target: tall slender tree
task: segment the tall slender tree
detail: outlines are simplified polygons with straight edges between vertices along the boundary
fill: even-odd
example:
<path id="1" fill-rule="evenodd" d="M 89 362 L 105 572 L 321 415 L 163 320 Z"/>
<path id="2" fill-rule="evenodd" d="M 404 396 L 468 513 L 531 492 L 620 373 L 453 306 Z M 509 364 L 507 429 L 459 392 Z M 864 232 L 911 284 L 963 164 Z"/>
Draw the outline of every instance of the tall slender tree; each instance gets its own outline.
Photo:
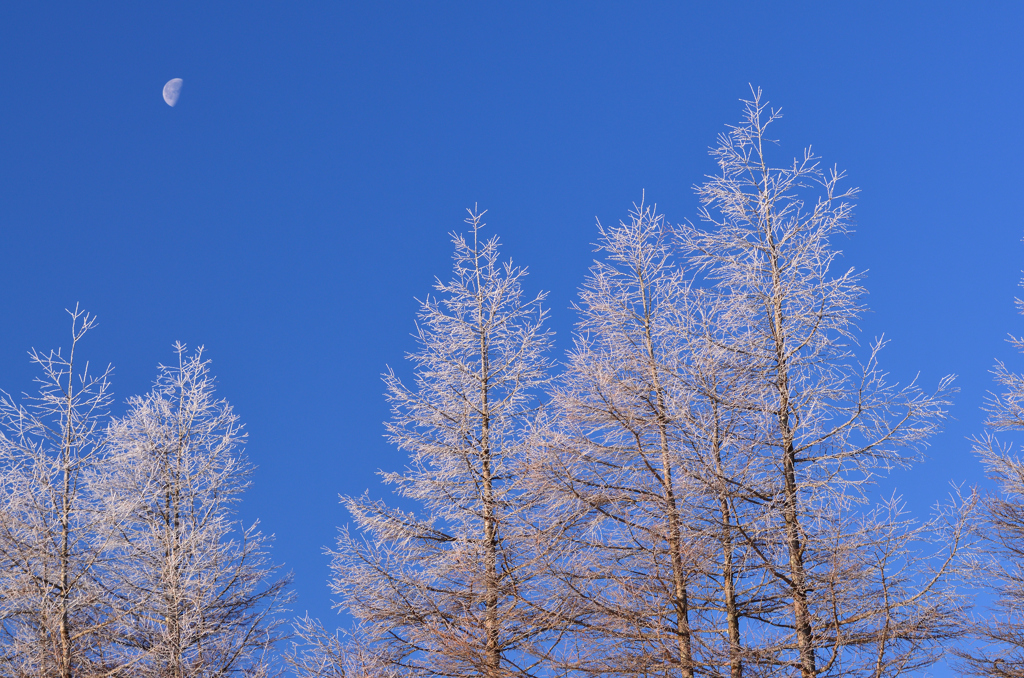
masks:
<path id="1" fill-rule="evenodd" d="M 384 377 L 395 417 L 386 425 L 390 441 L 410 454 L 410 466 L 405 473 L 382 473 L 385 482 L 396 486 L 399 497 L 422 505 L 422 515 L 396 509 L 366 496 L 341 498 L 356 523 L 357 533 L 344 528 L 333 555 L 331 588 L 340 596 L 337 605 L 355 618 L 358 642 L 397 675 L 472 676 L 533 676 L 549 624 L 547 614 L 531 600 L 535 579 L 529 533 L 522 518 L 524 507 L 519 467 L 528 452 L 537 391 L 547 381 L 549 333 L 544 327 L 543 295 L 525 299 L 520 284 L 527 271 L 499 261 L 498 238 L 482 239 L 482 213 L 472 210 L 467 220 L 470 236 L 453 235 L 455 264 L 452 282 L 435 284 L 438 295 L 421 303 L 417 337 L 420 348 L 409 356 L 416 367 L 415 386 L 409 387 L 392 371 Z"/>
<path id="2" fill-rule="evenodd" d="M 77 308 L 71 312 L 72 330 L 70 351 L 30 352 L 30 360 L 42 369 L 38 394 L 19 401 L 2 392 L 0 398 L 0 560 L 0 676 L 69 678 L 84 675 L 100 675 L 113 667 L 107 656 L 109 621 L 118 618 L 118 609 L 103 584 L 106 534 L 100 519 L 100 507 L 87 481 L 91 470 L 103 463 L 111 367 L 92 375 L 79 347 L 86 333 L 96 326 L 95 318 Z"/>
<path id="3" fill-rule="evenodd" d="M 538 494 L 547 497 L 546 521 L 572 523 L 567 535 L 573 547 L 553 564 L 568 596 L 576 597 L 582 623 L 574 629 L 580 638 L 572 647 L 586 649 L 582 656 L 565 657 L 570 668 L 614 673 L 641 674 L 673 667 L 686 676 L 693 676 L 692 594 L 697 557 L 688 538 L 692 520 L 677 450 L 680 398 L 677 370 L 683 349 L 678 325 L 689 293 L 679 271 L 671 263 L 665 243 L 662 219 L 641 205 L 628 223 L 600 229 L 598 248 L 606 257 L 594 264 L 580 295 L 577 340 L 553 396 L 554 435 L 547 447 Z"/>
<path id="4" fill-rule="evenodd" d="M 761 664 L 766 652 L 765 637 L 756 622 L 777 613 L 779 602 L 773 594 L 770 576 L 756 554 L 767 545 L 761 537 L 764 523 L 772 508 L 763 501 L 766 460 L 756 445 L 759 422 L 750 405 L 756 390 L 756 372 L 749 369 L 748 356 L 726 350 L 720 319 L 723 309 L 722 298 L 699 289 L 685 328 L 687 346 L 686 361 L 677 368 L 686 404 L 680 413 L 679 456 L 691 481 L 690 501 L 694 504 L 692 533 L 708 546 L 700 571 L 705 579 L 698 604 L 703 612 L 704 624 L 697 632 L 703 639 L 699 674 L 708 675 L 769 675 L 774 672 Z"/>
<path id="5" fill-rule="evenodd" d="M 842 172 L 823 169 L 810 150 L 788 167 L 769 163 L 767 128 L 780 114 L 768 109 L 758 90 L 746 105 L 743 121 L 722 136 L 712 153 L 721 171 L 697 188 L 708 228 L 683 227 L 680 232 L 687 259 L 704 273 L 726 310 L 720 316 L 724 349 L 742 357 L 758 387 L 748 408 L 759 417 L 753 442 L 769 463 L 759 492 L 769 511 L 759 533 L 745 537 L 775 581 L 777 598 L 788 612 L 765 619 L 765 628 L 776 633 L 774 663 L 797 670 L 805 678 L 821 675 L 893 675 L 931 662 L 940 651 L 939 642 L 957 633 L 958 598 L 945 582 L 965 531 L 970 497 L 950 514 L 920 525 L 906 520 L 895 500 L 871 512 L 863 508 L 867 484 L 894 466 L 905 467 L 920 459 L 922 447 L 944 420 L 952 379 L 943 379 L 934 395 L 923 392 L 915 383 L 902 387 L 888 383 L 877 362 L 882 342 L 874 342 L 864 363 L 857 365 L 850 347 L 855 340 L 863 290 L 855 271 L 832 272 L 838 254 L 831 240 L 848 232 L 855 189 L 841 189 Z M 914 549 L 940 532 L 947 540 L 931 555 Z"/>
<path id="6" fill-rule="evenodd" d="M 686 676 L 741 672 L 744 652 L 739 621 L 760 586 L 745 571 L 745 547 L 734 531 L 752 510 L 741 493 L 752 462 L 742 407 L 746 373 L 723 360 L 732 357 L 709 340 L 715 320 L 714 298 L 694 291 L 671 253 L 671 232 L 652 208 L 640 205 L 626 222 L 600 230 L 598 250 L 604 257 L 595 263 L 580 294 L 576 344 L 554 391 L 549 441 L 535 477 L 537 495 L 545 498 L 542 523 L 565 525 L 562 539 L 573 546 L 551 562 L 556 594 L 575 601 L 571 632 L 585 653 L 562 658 L 562 664 L 583 672 L 634 675 L 665 672 Z"/>
<path id="7" fill-rule="evenodd" d="M 288 601 L 289 576 L 281 576 L 268 557 L 268 538 L 259 532 L 256 524 L 244 529 L 234 518 L 235 508 L 250 480 L 251 468 L 239 449 L 246 439 L 238 417 L 225 400 L 216 398 L 213 379 L 201 349 L 189 356 L 184 345 L 176 344 L 177 364 L 161 366 L 155 386 L 148 395 L 129 399 L 130 412 L 113 423 L 108 433 L 111 450 L 107 468 L 95 478 L 94 486 L 103 493 L 107 518 L 117 530 L 118 540 L 113 545 L 119 566 L 109 579 L 109 585 L 130 603 L 130 612 L 115 623 L 122 675 L 158 678 L 209 678 L 224 676 L 270 676 L 280 668 L 273 654 L 275 643 L 281 639 L 281 609 Z"/>

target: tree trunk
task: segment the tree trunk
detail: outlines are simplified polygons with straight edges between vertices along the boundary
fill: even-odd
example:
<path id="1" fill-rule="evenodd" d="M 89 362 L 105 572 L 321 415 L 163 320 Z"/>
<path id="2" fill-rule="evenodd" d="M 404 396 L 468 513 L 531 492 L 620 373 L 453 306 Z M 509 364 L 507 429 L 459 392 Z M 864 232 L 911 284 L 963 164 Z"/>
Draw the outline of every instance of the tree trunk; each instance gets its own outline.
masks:
<path id="1" fill-rule="evenodd" d="M 802 678 L 815 678 L 817 674 L 810 617 L 807 601 L 806 575 L 799 519 L 794 436 L 790 420 L 790 388 L 788 376 L 788 361 L 782 304 L 785 294 L 782 285 L 779 255 L 772 231 L 771 213 L 767 213 L 764 221 L 772 275 L 771 330 L 774 338 L 776 377 L 775 386 L 779 396 L 777 417 L 782 448 L 783 474 L 783 516 L 789 564 L 789 572 L 795 630 Z M 768 204 L 768 196 L 762 195 L 762 204 Z"/>
<path id="2" fill-rule="evenodd" d="M 59 607 L 60 611 L 59 631 L 61 648 L 59 671 L 60 678 L 71 678 L 73 654 L 72 650 L 70 610 L 71 560 L 71 541 L 70 506 L 72 450 L 74 434 L 73 389 L 72 377 L 73 369 L 69 369 L 66 401 L 64 442 L 62 452 L 62 488 L 60 522 L 61 526 Z"/>
<path id="3" fill-rule="evenodd" d="M 727 630 L 729 641 L 729 652 L 730 678 L 742 678 L 741 642 L 738 608 L 736 598 L 733 560 L 734 550 L 732 530 L 732 514 L 727 493 L 724 487 L 718 486 L 717 491 L 722 519 L 722 532 L 721 545 L 723 556 L 722 574 Z M 719 428 L 720 421 L 717 402 L 713 404 L 715 428 L 713 440 L 713 452 L 719 484 L 725 476 L 721 456 L 721 432 Z"/>
<path id="4" fill-rule="evenodd" d="M 490 427 L 489 393 L 490 383 L 488 338 L 484 315 L 483 300 L 480 285 L 480 271 L 477 267 L 478 302 L 478 329 L 480 336 L 481 373 L 480 378 L 481 400 L 481 455 L 483 483 L 485 571 L 485 630 L 487 635 L 485 652 L 486 678 L 499 678 L 501 670 L 500 623 L 498 615 L 499 585 L 497 568 L 498 530 L 494 493 L 491 453 L 489 437 Z"/>
<path id="5" fill-rule="evenodd" d="M 59 630 L 61 649 L 59 672 L 60 678 L 72 678 L 72 648 L 70 622 L 70 528 L 70 513 L 69 498 L 70 486 L 69 451 L 64 454 L 63 485 L 63 493 L 61 499 L 61 519 L 60 574 L 59 606 L 60 612 Z"/>
<path id="6" fill-rule="evenodd" d="M 686 573 L 682 561 L 679 513 L 673 485 L 672 460 L 668 437 L 668 419 L 664 393 L 658 372 L 651 329 L 651 308 L 648 296 L 647 284 L 642 271 L 637 271 L 643 293 L 645 338 L 652 383 L 656 396 L 662 476 L 663 493 L 666 509 L 668 546 L 671 554 L 673 585 L 673 605 L 676 617 L 676 633 L 682 678 L 693 678 L 694 671 Z"/>

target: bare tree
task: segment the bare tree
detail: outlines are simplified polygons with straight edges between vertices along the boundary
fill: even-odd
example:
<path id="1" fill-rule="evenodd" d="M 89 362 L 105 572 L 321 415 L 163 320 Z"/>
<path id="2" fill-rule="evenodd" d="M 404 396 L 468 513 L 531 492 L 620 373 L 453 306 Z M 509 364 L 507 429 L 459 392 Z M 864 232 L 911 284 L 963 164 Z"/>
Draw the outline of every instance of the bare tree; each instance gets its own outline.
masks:
<path id="1" fill-rule="evenodd" d="M 757 446 L 761 423 L 756 415 L 757 371 L 750 368 L 747 355 L 722 348 L 729 343 L 723 335 L 721 317 L 728 307 L 719 296 L 698 289 L 684 328 L 687 346 L 686 360 L 677 367 L 682 392 L 686 394 L 685 407 L 680 409 L 680 458 L 690 479 L 691 533 L 707 545 L 701 571 L 706 579 L 699 598 L 705 624 L 699 630 L 702 653 L 699 667 L 701 675 L 772 675 L 776 668 L 763 660 L 769 654 L 759 622 L 776 614 L 781 603 L 772 590 L 772 577 L 759 556 L 768 546 L 762 537 L 773 510 L 770 503 L 764 501 L 768 461 Z"/>
<path id="2" fill-rule="evenodd" d="M 420 306 L 418 332 L 419 349 L 409 357 L 416 366 L 415 387 L 406 386 L 393 371 L 384 375 L 395 418 L 387 425 L 391 442 L 410 453 L 410 466 L 405 473 L 382 473 L 385 482 L 396 486 L 398 495 L 423 507 L 422 516 L 393 508 L 367 497 L 342 497 L 359 530 L 343 529 L 333 556 L 331 589 L 340 596 L 337 606 L 355 617 L 358 642 L 397 675 L 486 676 L 532 675 L 548 623 L 545 613 L 530 601 L 535 580 L 528 532 L 521 519 L 523 508 L 518 467 L 528 451 L 535 394 L 547 379 L 549 334 L 544 328 L 543 295 L 525 300 L 520 284 L 527 271 L 499 261 L 498 238 L 481 239 L 482 213 L 474 210 L 467 219 L 471 239 L 454 234 L 454 278 L 450 283 L 436 282 L 437 297 L 428 297 Z"/>
<path id="3" fill-rule="evenodd" d="M 641 204 L 628 221 L 609 228 L 599 226 L 601 260 L 595 262 L 580 294 L 576 343 L 553 396 L 546 453 L 537 465 L 535 493 L 546 499 L 539 523 L 564 526 L 561 537 L 568 545 L 550 565 L 555 576 L 554 595 L 575 600 L 571 648 L 585 648 L 580 655 L 560 658 L 567 668 L 603 674 L 638 675 L 667 672 L 685 676 L 741 673 L 746 648 L 741 640 L 740 621 L 764 587 L 746 567 L 746 547 L 735 532 L 739 521 L 752 519 L 757 509 L 743 498 L 750 469 L 759 460 L 751 455 L 743 407 L 746 376 L 707 336 L 715 331 L 715 298 L 695 292 L 671 254 L 670 233 L 661 216 Z"/>
<path id="4" fill-rule="evenodd" d="M 795 668 L 805 678 L 821 675 L 893 675 L 929 664 L 941 650 L 939 643 L 956 633 L 960 601 L 946 583 L 966 529 L 966 517 L 974 503 L 970 497 L 923 525 L 904 519 L 897 499 L 873 511 L 863 509 L 868 484 L 894 466 L 904 467 L 920 459 L 922 447 L 943 421 L 952 379 L 943 379 L 934 395 L 925 394 L 915 383 L 902 387 L 888 383 L 877 362 L 883 341 L 874 342 L 863 365 L 855 364 L 852 350 L 863 290 L 853 270 L 834 275 L 832 267 L 838 254 L 830 240 L 848 233 L 855 189 L 841 189 L 842 172 L 823 169 L 809 149 L 789 166 L 773 166 L 768 159 L 767 127 L 780 116 L 762 101 L 759 89 L 746 104 L 743 122 L 721 135 L 713 154 L 721 171 L 697 188 L 708 229 L 680 228 L 684 250 L 722 300 L 722 348 L 742 357 L 758 386 L 749 408 L 759 418 L 753 442 L 770 463 L 759 490 L 767 512 L 759 533 L 745 538 L 775 582 L 777 599 L 785 603 L 786 614 L 767 617 L 761 626 L 766 635 L 774 633 L 775 655 L 763 659 L 785 672 Z M 929 540 L 939 540 L 932 551 L 920 550 Z"/>
<path id="5" fill-rule="evenodd" d="M 1017 678 L 1024 676 L 1024 462 L 1014 452 L 1011 445 L 997 439 L 996 432 L 1024 431 L 1024 378 L 999 361 L 994 368 L 995 379 L 1002 391 L 999 395 L 991 394 L 984 408 L 988 414 L 986 425 L 990 431 L 973 439 L 975 449 L 991 479 L 996 483 L 998 494 L 988 496 L 984 502 L 987 543 L 989 555 L 982 580 L 992 597 L 994 610 L 976 621 L 974 639 L 978 642 L 974 646 L 960 649 L 957 653 L 962 662 L 959 668 L 966 674 L 971 675 Z M 1019 350 L 1024 351 L 1024 340 L 1012 336 L 1009 341 Z M 1018 299 L 1016 303 L 1020 312 L 1024 315 L 1024 301 Z"/>
<path id="6" fill-rule="evenodd" d="M 275 674 L 274 645 L 282 636 L 279 615 L 288 600 L 289 577 L 281 577 L 268 557 L 268 540 L 254 525 L 243 529 L 234 518 L 235 507 L 249 484 L 251 468 L 239 450 L 246 437 L 229 403 L 215 397 L 214 382 L 201 349 L 189 356 L 184 345 L 176 344 L 177 364 L 161 367 L 154 388 L 147 396 L 130 398 L 128 415 L 112 423 L 108 434 L 112 451 L 106 469 L 96 477 L 95 486 L 103 491 L 106 514 L 119 533 L 115 546 L 119 565 L 109 585 L 131 603 L 130 614 L 116 623 L 123 675 L 169 678 L 201 678 L 217 676 L 266 676 Z"/>
<path id="7" fill-rule="evenodd" d="M 80 341 L 95 324 L 95 318 L 76 308 L 71 314 L 72 332 L 70 351 L 30 352 L 30 360 L 42 369 L 37 396 L 26 396 L 22 403 L 0 392 L 0 503 L 0 667 L 0 675 L 25 677 L 101 675 L 112 667 L 105 655 L 108 622 L 119 617 L 111 598 L 100 584 L 104 571 L 104 535 L 97 503 L 87 482 L 89 471 L 103 461 L 111 367 L 94 375 L 80 356 Z"/>

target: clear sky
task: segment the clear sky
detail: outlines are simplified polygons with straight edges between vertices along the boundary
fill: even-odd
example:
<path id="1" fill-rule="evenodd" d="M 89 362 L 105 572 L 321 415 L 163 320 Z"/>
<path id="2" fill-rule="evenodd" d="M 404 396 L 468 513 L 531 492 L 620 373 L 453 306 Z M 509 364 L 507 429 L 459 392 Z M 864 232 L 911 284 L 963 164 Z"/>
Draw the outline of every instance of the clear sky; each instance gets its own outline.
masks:
<path id="1" fill-rule="evenodd" d="M 933 444 L 930 462 L 889 482 L 920 512 L 945 493 L 948 480 L 978 482 L 981 476 L 964 438 L 981 430 L 981 405 L 994 358 L 1024 366 L 1003 338 L 1024 328 L 1012 305 L 1024 256 L 1021 201 L 1024 196 L 1024 5 L 1014 2 L 705 3 L 340 3 L 5 3 L 0 11 L 0 240 L 0 387 L 12 393 L 32 389 L 26 350 L 67 345 L 68 321 L 62 309 L 80 303 L 101 321 L 84 346 L 93 363 L 114 363 L 118 400 L 148 390 L 158 362 L 171 360 L 174 340 L 207 347 L 220 388 L 249 427 L 248 457 L 259 467 L 241 513 L 276 534 L 275 558 L 296 573 L 297 611 L 331 619 L 324 547 L 347 519 L 337 501 L 338 493 L 381 492 L 373 471 L 402 467 L 405 458 L 381 438 L 388 413 L 379 374 L 389 364 L 406 374 L 416 303 L 450 268 L 449 230 L 460 228 L 465 208 L 478 202 L 515 262 L 529 266 L 528 292 L 546 289 L 560 352 L 569 345 L 573 317 L 568 308 L 591 260 L 595 218 L 614 223 L 644 194 L 673 222 L 696 218 L 692 186 L 715 168 L 705 152 L 726 124 L 737 122 L 751 82 L 786 115 L 773 129 L 789 157 L 808 144 L 862 188 L 855 236 L 840 245 L 847 265 L 869 270 L 865 339 L 884 333 L 891 341 L 882 362 L 900 382 L 919 374 L 927 386 L 949 372 L 961 375 L 954 420 Z M 172 109 L 160 97 L 164 82 L 182 77 L 181 101 Z"/>

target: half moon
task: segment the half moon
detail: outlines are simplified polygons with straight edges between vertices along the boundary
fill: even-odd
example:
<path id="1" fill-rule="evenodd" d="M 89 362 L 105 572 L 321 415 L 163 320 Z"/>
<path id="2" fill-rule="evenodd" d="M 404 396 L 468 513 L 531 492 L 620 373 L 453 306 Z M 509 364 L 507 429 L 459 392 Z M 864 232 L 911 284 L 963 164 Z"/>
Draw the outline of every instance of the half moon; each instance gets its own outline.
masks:
<path id="1" fill-rule="evenodd" d="M 182 78 L 174 78 L 166 83 L 163 88 L 163 98 L 167 105 L 174 107 L 177 102 L 178 101 L 183 82 Z"/>

